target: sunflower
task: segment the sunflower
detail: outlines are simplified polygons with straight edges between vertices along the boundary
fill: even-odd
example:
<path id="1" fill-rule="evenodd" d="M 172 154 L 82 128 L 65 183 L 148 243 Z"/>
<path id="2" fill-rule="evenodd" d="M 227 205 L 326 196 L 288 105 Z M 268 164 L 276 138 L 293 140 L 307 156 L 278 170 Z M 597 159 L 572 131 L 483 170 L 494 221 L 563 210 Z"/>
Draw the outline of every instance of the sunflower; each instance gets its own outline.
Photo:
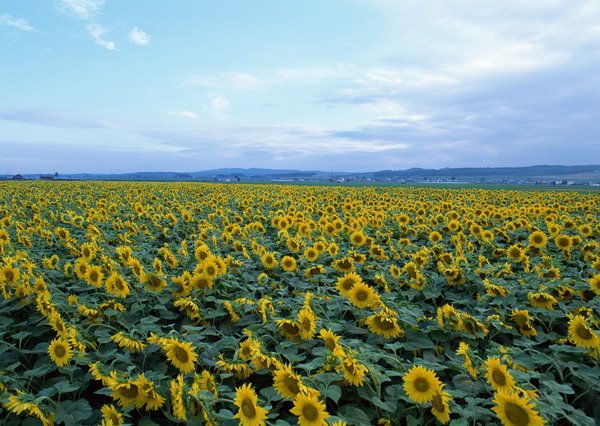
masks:
<path id="1" fill-rule="evenodd" d="M 298 316 L 297 322 L 300 326 L 299 334 L 302 339 L 312 339 L 314 336 L 316 328 L 316 317 L 314 313 L 310 307 L 308 305 L 299 311 Z"/>
<path id="2" fill-rule="evenodd" d="M 547 243 L 547 236 L 541 231 L 535 231 L 530 234 L 528 239 L 530 246 L 534 247 L 538 249 L 542 249 L 546 247 Z"/>
<path id="3" fill-rule="evenodd" d="M 568 329 L 569 339 L 572 343 L 579 347 L 596 350 L 600 349 L 600 338 L 597 333 L 586 324 L 587 320 L 583 315 L 574 315 L 569 321 Z"/>
<path id="4" fill-rule="evenodd" d="M 111 340 L 113 340 L 118 346 L 126 349 L 132 352 L 139 352 L 143 350 L 146 346 L 143 342 L 137 339 L 131 338 L 125 334 L 121 332 L 117 332 L 111 336 Z"/>
<path id="5" fill-rule="evenodd" d="M 598 295 L 600 295 L 600 274 L 596 274 L 591 278 L 589 279 L 588 283 L 590 284 L 591 290 L 592 290 Z"/>
<path id="6" fill-rule="evenodd" d="M 239 411 L 234 416 L 234 418 L 238 418 L 241 426 L 264 426 L 267 413 L 267 410 L 257 405 L 257 395 L 252 386 L 248 384 L 245 384 L 240 387 L 236 388 L 236 396 L 234 402 Z"/>
<path id="7" fill-rule="evenodd" d="M 364 381 L 364 377 L 368 371 L 367 367 L 359 362 L 355 359 L 350 357 L 343 354 L 339 354 L 340 364 L 336 368 L 337 371 L 344 374 L 344 379 L 350 384 L 356 386 L 362 386 Z"/>
<path id="8" fill-rule="evenodd" d="M 572 238 L 567 235 L 562 234 L 555 237 L 555 243 L 557 247 L 566 252 L 570 251 L 573 245 Z"/>
<path id="9" fill-rule="evenodd" d="M 516 323 L 519 330 L 522 334 L 528 337 L 534 337 L 537 333 L 536 329 L 533 327 L 532 322 L 533 319 L 530 315 L 529 311 L 525 310 L 513 309 L 511 313 L 511 319 Z"/>
<path id="10" fill-rule="evenodd" d="M 53 362 L 58 366 L 63 366 L 67 364 L 71 358 L 73 354 L 71 346 L 68 341 L 60 338 L 55 338 L 57 339 L 52 340 L 48 348 L 48 353 Z"/>
<path id="11" fill-rule="evenodd" d="M 485 376 L 488 382 L 495 391 L 506 392 L 511 392 L 515 386 L 515 381 L 508 371 L 507 367 L 501 363 L 500 358 L 491 357 L 487 359 L 483 366 L 486 371 Z"/>
<path id="12" fill-rule="evenodd" d="M 475 367 L 470 357 L 469 352 L 469 345 L 464 342 L 460 342 L 459 347 L 456 352 L 458 355 L 462 355 L 464 358 L 463 366 L 468 372 L 472 378 L 476 379 L 479 375 L 479 371 Z"/>
<path id="13" fill-rule="evenodd" d="M 94 265 L 89 265 L 86 270 L 85 277 L 85 281 L 89 284 L 95 287 L 100 287 L 103 282 L 104 274 L 103 274 L 100 266 Z"/>
<path id="14" fill-rule="evenodd" d="M 355 270 L 354 259 L 351 257 L 346 257 L 336 260 L 332 263 L 332 267 L 341 273 L 349 273 Z"/>
<path id="15" fill-rule="evenodd" d="M 336 283 L 336 287 L 340 294 L 344 296 L 348 296 L 349 291 L 357 284 L 362 282 L 362 278 L 358 274 L 354 273 L 348 273 L 338 279 Z"/>
<path id="16" fill-rule="evenodd" d="M 325 347 L 331 352 L 335 351 L 338 347 L 338 342 L 340 338 L 341 337 L 337 335 L 330 330 L 321 328 L 319 335 L 325 342 Z"/>
<path id="17" fill-rule="evenodd" d="M 198 357 L 194 350 L 195 350 L 191 342 L 180 342 L 174 339 L 170 339 L 168 343 L 163 348 L 166 352 L 167 357 L 171 363 L 183 373 L 187 373 L 193 371 L 195 367 L 195 362 L 197 361 Z"/>
<path id="18" fill-rule="evenodd" d="M 368 308 L 374 305 L 379 301 L 379 297 L 373 288 L 368 285 L 364 283 L 360 282 L 355 284 L 349 291 L 347 296 L 353 305 L 359 308 Z"/>
<path id="19" fill-rule="evenodd" d="M 124 278 L 118 273 L 115 272 L 109 276 L 105 283 L 106 290 L 110 293 L 117 297 L 125 298 L 129 294 L 130 290 L 128 285 Z"/>
<path id="20" fill-rule="evenodd" d="M 365 235 L 360 231 L 356 230 L 350 236 L 350 241 L 353 245 L 357 246 L 361 246 L 365 245 L 367 239 Z"/>
<path id="21" fill-rule="evenodd" d="M 296 260 L 293 257 L 289 256 L 284 256 L 281 260 L 281 266 L 284 271 L 288 272 L 292 272 L 296 270 L 297 268 Z"/>
<path id="22" fill-rule="evenodd" d="M 299 426 L 326 426 L 327 424 L 326 420 L 329 416 L 325 408 L 325 404 L 318 399 L 319 394 L 316 390 L 308 389 L 299 393 L 294 400 L 294 407 L 289 411 L 298 417 L 298 422 Z"/>
<path id="23" fill-rule="evenodd" d="M 541 426 L 546 423 L 535 409 L 534 405 L 527 399 L 520 398 L 516 393 L 509 393 L 499 392 L 495 394 L 494 401 L 495 405 L 492 409 L 501 421 L 504 426 Z"/>
<path id="24" fill-rule="evenodd" d="M 553 310 L 555 304 L 559 302 L 551 295 L 547 293 L 541 292 L 537 292 L 533 293 L 528 293 L 527 298 L 530 304 L 535 307 L 540 308 L 544 308 L 549 310 Z"/>
<path id="25" fill-rule="evenodd" d="M 20 270 L 9 265 L 5 265 L 4 267 L 0 268 L 0 282 L 5 282 L 9 284 L 15 284 L 19 280 L 20 274 Z"/>
<path id="26" fill-rule="evenodd" d="M 123 424 L 124 420 L 123 415 L 118 411 L 114 405 L 108 405 L 106 404 L 102 406 L 101 411 L 102 417 L 101 426 L 119 426 Z"/>
<path id="27" fill-rule="evenodd" d="M 432 231 L 431 233 L 430 231 L 428 238 L 431 243 L 434 244 L 441 240 L 442 239 L 442 235 L 438 232 L 436 231 Z"/>
<path id="28" fill-rule="evenodd" d="M 525 260 L 525 250 L 518 244 L 512 244 L 506 251 L 506 256 L 510 259 L 514 260 L 515 262 L 519 263 Z"/>
<path id="29" fill-rule="evenodd" d="M 371 331 L 376 334 L 386 338 L 392 338 L 397 337 L 403 334 L 404 332 L 398 324 L 398 321 L 396 317 L 387 313 L 383 311 L 372 315 L 366 318 L 366 323 Z"/>
<path id="30" fill-rule="evenodd" d="M 0 229 L 0 245 L 9 245 L 10 243 L 10 237 L 8 233 L 5 229 Z"/>
<path id="31" fill-rule="evenodd" d="M 66 241 L 70 238 L 70 234 L 68 230 L 66 228 L 62 227 L 57 227 L 55 230 L 56 235 L 58 236 L 60 240 L 65 241 Z"/>
<path id="32" fill-rule="evenodd" d="M 184 398 L 184 392 L 185 394 L 183 375 L 179 374 L 176 379 L 171 380 L 170 385 L 170 389 L 172 405 L 172 412 L 174 417 L 180 420 L 187 421 L 187 415 L 185 403 Z"/>
<path id="33" fill-rule="evenodd" d="M 310 247 L 306 249 L 303 254 L 306 259 L 311 262 L 315 261 L 319 256 L 319 253 L 314 247 Z"/>
<path id="34" fill-rule="evenodd" d="M 297 394 L 306 388 L 302 381 L 301 376 L 293 372 L 291 365 L 287 364 L 288 365 L 283 365 L 275 371 L 273 379 L 275 389 L 284 397 L 292 399 L 296 398 Z"/>
<path id="35" fill-rule="evenodd" d="M 296 321 L 284 319 L 280 320 L 276 321 L 282 335 L 292 340 L 296 339 L 300 337 L 301 325 Z"/>
<path id="36" fill-rule="evenodd" d="M 592 236 L 594 231 L 593 230 L 592 226 L 589 224 L 584 224 L 580 226 L 579 226 L 578 230 L 581 235 L 585 237 L 589 237 Z"/>
<path id="37" fill-rule="evenodd" d="M 403 376 L 403 387 L 406 393 L 411 400 L 416 403 L 422 403 L 431 402 L 436 394 L 441 393 L 442 385 L 435 372 L 422 366 L 415 365 Z"/>
<path id="38" fill-rule="evenodd" d="M 147 395 L 137 380 L 129 380 L 125 382 L 120 382 L 115 379 L 116 376 L 111 373 L 111 379 L 109 379 L 108 387 L 113 391 L 112 395 L 113 399 L 117 401 L 121 407 L 126 408 L 134 405 L 138 408 L 142 407 L 147 402 Z"/>
<path id="39" fill-rule="evenodd" d="M 449 393 L 444 391 L 440 391 L 433 396 L 432 403 L 432 408 L 431 412 L 437 419 L 440 423 L 445 424 L 450 421 L 450 414 L 449 401 L 452 399 Z"/>
<path id="40" fill-rule="evenodd" d="M 154 273 L 150 273 L 142 272 L 140 278 L 140 282 L 145 284 L 144 288 L 150 291 L 160 293 L 167 285 L 167 281 Z"/>

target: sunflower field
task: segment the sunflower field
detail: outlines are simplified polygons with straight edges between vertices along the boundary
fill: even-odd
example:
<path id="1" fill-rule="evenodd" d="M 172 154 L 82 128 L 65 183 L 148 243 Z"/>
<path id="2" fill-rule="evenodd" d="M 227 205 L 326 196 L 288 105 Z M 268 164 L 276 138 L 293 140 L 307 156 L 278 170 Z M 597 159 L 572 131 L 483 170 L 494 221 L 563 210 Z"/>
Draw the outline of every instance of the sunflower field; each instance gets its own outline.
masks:
<path id="1" fill-rule="evenodd" d="M 459 189 L 112 182 L 0 182 L 0 422 L 4 425 L 153 425 L 181 423 L 215 425 L 472 425 L 499 424 L 519 426 L 550 424 L 594 425 L 600 418 L 600 194 Z"/>

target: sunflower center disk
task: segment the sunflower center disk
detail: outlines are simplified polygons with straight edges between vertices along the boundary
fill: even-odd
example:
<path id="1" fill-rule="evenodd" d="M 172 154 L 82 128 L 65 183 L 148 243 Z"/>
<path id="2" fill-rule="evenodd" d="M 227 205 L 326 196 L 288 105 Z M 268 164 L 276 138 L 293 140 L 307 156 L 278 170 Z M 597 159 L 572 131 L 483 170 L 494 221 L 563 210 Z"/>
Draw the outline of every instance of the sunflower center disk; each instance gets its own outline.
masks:
<path id="1" fill-rule="evenodd" d="M 582 324 L 579 324 L 576 329 L 576 333 L 581 339 L 586 340 L 590 340 L 594 337 L 593 336 L 591 332 L 587 327 Z"/>
<path id="2" fill-rule="evenodd" d="M 366 291 L 360 290 L 356 292 L 356 299 L 360 301 L 365 301 L 368 299 L 368 295 Z"/>
<path id="3" fill-rule="evenodd" d="M 377 318 L 376 322 L 378 327 L 383 330 L 391 330 L 393 327 L 393 323 L 391 320 L 384 318 Z"/>
<path id="4" fill-rule="evenodd" d="M 506 405 L 505 410 L 506 417 L 516 426 L 525 426 L 529 424 L 529 417 L 527 411 L 520 406 L 516 404 L 508 402 Z"/>
<path id="5" fill-rule="evenodd" d="M 417 391 L 422 392 L 426 392 L 429 390 L 430 386 L 428 381 L 424 378 L 417 378 L 414 383 L 414 386 Z"/>
<path id="6" fill-rule="evenodd" d="M 434 409 L 439 412 L 443 412 L 444 411 L 444 407 L 443 402 L 441 396 L 441 394 L 437 393 L 433 398 L 432 400 L 432 404 Z"/>
<path id="7" fill-rule="evenodd" d="M 189 357 L 187 352 L 182 348 L 178 347 L 175 347 L 174 350 L 175 357 L 182 363 L 186 363 L 189 361 Z"/>
<path id="8" fill-rule="evenodd" d="M 120 394 L 124 397 L 128 399 L 134 399 L 138 397 L 139 391 L 137 385 L 133 384 L 126 384 L 119 389 Z"/>
<path id="9" fill-rule="evenodd" d="M 313 405 L 307 404 L 303 407 L 302 412 L 302 414 L 306 419 L 310 421 L 314 421 L 318 419 L 318 411 L 316 407 Z"/>
<path id="10" fill-rule="evenodd" d="M 506 379 L 504 374 L 500 371 L 496 369 L 492 372 L 492 377 L 495 383 L 496 383 L 501 386 L 504 386 L 506 383 Z"/>
<path id="11" fill-rule="evenodd" d="M 299 393 L 299 388 L 297 379 L 294 378 L 290 376 L 289 376 L 285 378 L 284 383 L 286 387 L 289 391 L 295 395 Z"/>
<path id="12" fill-rule="evenodd" d="M 254 418 L 256 415 L 256 411 L 253 402 L 249 399 L 244 399 L 241 404 L 241 409 L 246 418 Z"/>
<path id="13" fill-rule="evenodd" d="M 66 351 L 64 347 L 59 345 L 54 348 L 54 352 L 55 354 L 58 358 L 62 358 L 66 353 Z"/>

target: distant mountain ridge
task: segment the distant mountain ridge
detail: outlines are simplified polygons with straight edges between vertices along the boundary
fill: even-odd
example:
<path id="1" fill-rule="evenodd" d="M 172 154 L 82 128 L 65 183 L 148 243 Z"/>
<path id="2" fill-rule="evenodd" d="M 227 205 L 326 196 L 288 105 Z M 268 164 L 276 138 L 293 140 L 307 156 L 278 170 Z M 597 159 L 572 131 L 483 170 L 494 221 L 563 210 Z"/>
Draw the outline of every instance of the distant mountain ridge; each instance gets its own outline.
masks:
<path id="1" fill-rule="evenodd" d="M 314 170 L 279 169 L 257 168 L 222 168 L 203 170 L 191 172 L 158 172 L 148 171 L 125 173 L 87 173 L 59 174 L 59 179 L 96 180 L 165 180 L 169 181 L 218 180 L 225 181 L 248 180 L 275 180 L 280 179 L 313 180 L 341 179 L 348 178 L 360 180 L 422 180 L 441 179 L 473 181 L 477 179 L 551 179 L 589 179 L 600 180 L 600 165 L 540 165 L 520 167 L 470 167 L 431 169 L 421 168 L 412 168 L 400 170 L 382 170 L 371 172 L 333 172 Z M 38 174 L 23 174 L 24 178 L 35 179 L 50 175 Z"/>

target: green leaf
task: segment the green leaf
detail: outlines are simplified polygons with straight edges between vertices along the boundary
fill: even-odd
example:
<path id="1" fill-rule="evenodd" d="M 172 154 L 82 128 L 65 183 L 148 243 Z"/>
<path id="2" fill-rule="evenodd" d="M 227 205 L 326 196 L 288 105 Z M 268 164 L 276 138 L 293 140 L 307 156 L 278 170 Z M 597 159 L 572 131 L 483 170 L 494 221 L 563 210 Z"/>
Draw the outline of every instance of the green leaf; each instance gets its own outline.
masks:
<path id="1" fill-rule="evenodd" d="M 355 425 L 370 425 L 371 421 L 368 415 L 358 408 L 351 405 L 345 405 L 338 410 L 338 416 L 344 418 L 347 423 Z"/>
<path id="2" fill-rule="evenodd" d="M 76 401 L 66 400 L 58 403 L 55 415 L 56 424 L 65 424 L 65 426 L 74 426 L 84 424 L 84 421 L 92 415 L 92 409 L 89 403 L 83 399 Z"/>

